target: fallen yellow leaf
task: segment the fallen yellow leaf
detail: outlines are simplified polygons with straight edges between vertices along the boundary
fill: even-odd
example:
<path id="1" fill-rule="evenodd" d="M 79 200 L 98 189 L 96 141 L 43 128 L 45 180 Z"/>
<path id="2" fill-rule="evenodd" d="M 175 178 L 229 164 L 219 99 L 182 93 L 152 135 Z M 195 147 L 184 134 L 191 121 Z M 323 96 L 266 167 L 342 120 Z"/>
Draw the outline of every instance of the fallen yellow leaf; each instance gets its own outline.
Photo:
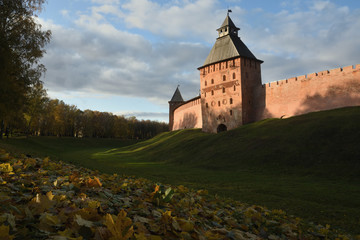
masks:
<path id="1" fill-rule="evenodd" d="M 10 235 L 9 232 L 9 226 L 7 226 L 1 225 L 0 228 L 0 235 L 2 240 L 12 240 L 15 236 Z"/>
<path id="2" fill-rule="evenodd" d="M 9 173 L 13 171 L 13 169 L 11 165 L 9 164 L 11 163 L 2 163 L 4 164 L 0 164 L 0 172 Z"/>

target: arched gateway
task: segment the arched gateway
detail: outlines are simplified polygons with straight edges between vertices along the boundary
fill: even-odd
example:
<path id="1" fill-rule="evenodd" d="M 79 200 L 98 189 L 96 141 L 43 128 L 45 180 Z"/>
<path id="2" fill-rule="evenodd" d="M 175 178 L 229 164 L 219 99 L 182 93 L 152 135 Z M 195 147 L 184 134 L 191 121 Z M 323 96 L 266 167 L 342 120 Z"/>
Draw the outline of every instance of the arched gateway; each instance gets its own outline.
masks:
<path id="1" fill-rule="evenodd" d="M 218 133 L 222 132 L 227 131 L 227 126 L 223 124 L 219 124 L 221 125 L 218 125 L 217 129 L 217 133 Z"/>

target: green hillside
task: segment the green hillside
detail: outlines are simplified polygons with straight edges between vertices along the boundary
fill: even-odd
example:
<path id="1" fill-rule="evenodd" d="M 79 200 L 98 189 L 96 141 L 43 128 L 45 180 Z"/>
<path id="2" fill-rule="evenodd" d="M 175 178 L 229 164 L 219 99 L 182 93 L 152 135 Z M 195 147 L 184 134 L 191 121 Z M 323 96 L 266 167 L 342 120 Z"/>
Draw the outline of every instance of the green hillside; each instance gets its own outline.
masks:
<path id="1" fill-rule="evenodd" d="M 118 140 L 93 139 L 52 138 L 9 139 L 0 142 L 0 146 L 9 150 L 29 153 L 42 156 L 46 155 L 104 172 L 134 175 L 165 183 L 183 185 L 194 188 L 206 188 L 211 193 L 245 202 L 283 210 L 311 221 L 319 222 L 360 234 L 360 107 L 355 107 L 345 108 L 308 114 L 286 119 L 270 119 L 246 125 L 234 130 L 218 134 L 203 133 L 199 130 L 186 130 L 163 133 L 152 139 L 134 144 Z"/>
<path id="2" fill-rule="evenodd" d="M 202 168 L 220 170 L 251 169 L 291 173 L 294 172 L 298 174 L 300 170 L 304 175 L 315 175 L 329 178 L 360 179 L 360 108 L 354 107 L 314 113 L 286 119 L 269 119 L 244 126 L 234 130 L 219 134 L 207 134 L 197 130 L 184 130 L 162 134 L 148 141 L 122 148 L 113 149 L 97 155 L 98 157 L 103 156 L 115 157 L 117 165 L 124 160 L 127 164 L 131 158 L 133 163 L 163 162 L 182 165 L 189 165 Z"/>

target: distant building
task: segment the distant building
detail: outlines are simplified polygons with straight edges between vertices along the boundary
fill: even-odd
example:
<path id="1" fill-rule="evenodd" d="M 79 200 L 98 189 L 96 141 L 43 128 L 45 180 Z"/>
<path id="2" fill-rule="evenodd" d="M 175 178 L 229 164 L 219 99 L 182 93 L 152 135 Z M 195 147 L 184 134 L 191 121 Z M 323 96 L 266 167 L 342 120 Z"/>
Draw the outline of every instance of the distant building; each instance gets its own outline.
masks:
<path id="1" fill-rule="evenodd" d="M 261 64 L 264 62 L 256 58 L 238 36 L 239 30 L 232 21 L 228 14 L 218 30 L 218 37 L 203 66 L 199 67 L 201 95 L 184 102 L 178 87 L 169 103 L 169 124 L 170 130 L 175 130 L 189 128 L 200 128 L 204 131 L 214 133 L 229 130 L 245 124 L 273 117 L 279 118 L 293 116 L 315 111 L 324 110 L 348 106 L 360 105 L 360 64 L 291 78 L 262 85 L 261 74 Z"/>

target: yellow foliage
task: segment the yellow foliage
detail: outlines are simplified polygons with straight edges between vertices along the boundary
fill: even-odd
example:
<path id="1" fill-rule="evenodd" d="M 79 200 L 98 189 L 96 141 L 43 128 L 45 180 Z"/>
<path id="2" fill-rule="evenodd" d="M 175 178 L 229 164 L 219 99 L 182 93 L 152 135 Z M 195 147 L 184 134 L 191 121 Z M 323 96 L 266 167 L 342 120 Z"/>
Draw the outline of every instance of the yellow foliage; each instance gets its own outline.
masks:
<path id="1" fill-rule="evenodd" d="M 88 207 L 91 208 L 95 209 L 99 207 L 100 207 L 100 202 L 93 200 L 92 200 L 88 202 Z"/>
<path id="2" fill-rule="evenodd" d="M 147 240 L 148 239 L 144 233 L 137 234 L 135 233 L 134 235 L 136 240 Z"/>
<path id="3" fill-rule="evenodd" d="M 32 158 L 28 158 L 26 160 L 25 159 L 24 168 L 31 167 L 29 166 L 34 167 L 36 164 L 36 160 Z"/>
<path id="4" fill-rule="evenodd" d="M 206 239 L 210 240 L 214 240 L 223 239 L 223 235 L 222 237 L 220 234 L 212 232 L 213 231 L 207 231 L 205 234 Z"/>
<path id="5" fill-rule="evenodd" d="M 44 158 L 42 163 L 43 165 L 43 167 L 45 167 L 49 165 L 49 161 L 50 159 L 51 158 L 48 157 Z"/>
<path id="6" fill-rule="evenodd" d="M 105 219 L 105 224 L 112 235 L 111 240 L 126 240 L 130 238 L 133 234 L 134 232 L 131 219 L 125 216 L 128 214 L 122 209 L 118 215 L 119 216 L 113 216 L 109 214 L 106 214 Z"/>
<path id="7" fill-rule="evenodd" d="M 193 231 L 194 229 L 194 224 L 193 222 L 181 219 L 179 219 L 177 220 L 182 230 L 182 231 L 187 232 Z"/>
<path id="8" fill-rule="evenodd" d="M 0 164 L 0 172 L 9 173 L 13 171 L 13 169 L 11 165 L 9 164 L 11 163 L 2 163 L 4 164 Z"/>
<path id="9" fill-rule="evenodd" d="M 0 228 L 0 235 L 2 240 L 12 240 L 15 236 L 9 234 L 9 226 L 7 226 L 1 225 Z"/>
<path id="10" fill-rule="evenodd" d="M 54 196 L 51 191 L 50 191 L 46 193 L 46 195 L 50 201 L 52 201 L 54 197 Z"/>
<path id="11" fill-rule="evenodd" d="M 150 238 L 150 240 L 161 240 L 163 239 L 159 236 L 155 235 L 151 235 Z"/>

